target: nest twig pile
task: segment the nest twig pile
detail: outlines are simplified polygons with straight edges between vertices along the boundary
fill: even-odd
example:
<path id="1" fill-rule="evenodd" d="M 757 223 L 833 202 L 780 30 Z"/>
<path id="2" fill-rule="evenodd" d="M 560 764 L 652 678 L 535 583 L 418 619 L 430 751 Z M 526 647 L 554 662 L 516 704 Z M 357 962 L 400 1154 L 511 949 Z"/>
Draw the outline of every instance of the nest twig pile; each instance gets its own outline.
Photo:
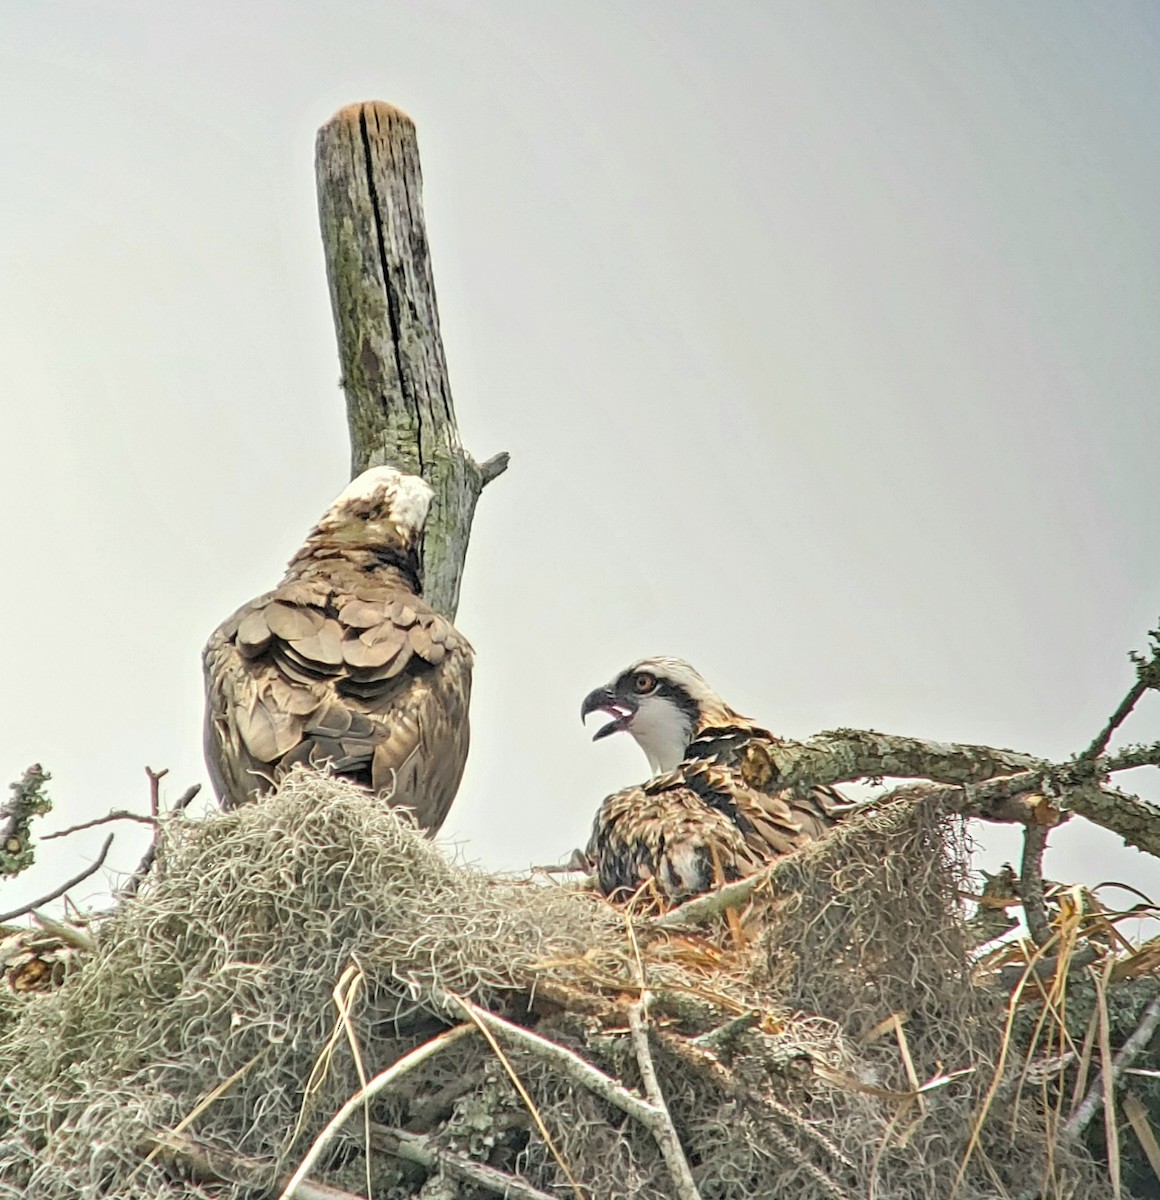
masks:
<path id="1" fill-rule="evenodd" d="M 704 927 L 626 915 L 590 894 L 543 882 L 500 880 L 451 863 L 404 819 L 345 782 L 297 770 L 264 802 L 199 822 L 173 821 L 164 828 L 159 872 L 92 930 L 94 949 L 78 954 L 61 986 L 5 1004 L 0 1042 L 0 1197 L 53 1200 L 277 1197 L 305 1159 L 300 1198 L 587 1198 L 862 1198 L 1105 1197 L 1108 1183 L 1078 1141 L 1059 1136 L 1049 1091 L 1005 1086 L 1002 1071 L 1008 997 L 974 980 L 961 912 L 967 853 L 960 820 L 906 800 L 884 805 L 789 859 L 751 900 L 741 928 L 718 917 Z M 351 1095 L 394 1063 L 400 1065 L 346 1121 L 319 1135 Z"/>

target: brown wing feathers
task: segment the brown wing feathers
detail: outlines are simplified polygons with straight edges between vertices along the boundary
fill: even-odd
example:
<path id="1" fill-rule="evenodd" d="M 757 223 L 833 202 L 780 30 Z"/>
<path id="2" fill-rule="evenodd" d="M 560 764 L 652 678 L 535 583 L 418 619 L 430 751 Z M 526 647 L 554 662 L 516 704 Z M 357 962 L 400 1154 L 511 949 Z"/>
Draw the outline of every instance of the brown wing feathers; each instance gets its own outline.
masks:
<path id="1" fill-rule="evenodd" d="M 379 569 L 343 529 L 352 549 L 334 552 L 333 540 L 312 558 L 309 544 L 293 560 L 289 575 L 277 589 L 245 605 L 215 632 L 205 650 L 207 693 L 206 751 L 209 768 L 224 807 L 233 807 L 263 793 L 292 765 L 325 763 L 393 802 L 413 808 L 420 824 L 432 833 L 443 822 L 458 785 L 468 748 L 468 713 L 472 651 L 450 622 L 412 592 L 407 576 L 393 567 Z"/>
<path id="2" fill-rule="evenodd" d="M 587 853 L 603 893 L 624 898 L 652 877 L 666 899 L 673 903 L 747 874 L 823 835 L 835 823 L 840 795 L 829 788 L 817 788 L 802 796 L 790 790 L 772 795 L 749 787 L 727 753 L 724 762 L 690 756 L 675 770 L 607 797 L 597 815 Z M 763 735 L 763 731 L 745 730 L 728 739 L 731 748 L 739 748 L 741 740 Z"/>

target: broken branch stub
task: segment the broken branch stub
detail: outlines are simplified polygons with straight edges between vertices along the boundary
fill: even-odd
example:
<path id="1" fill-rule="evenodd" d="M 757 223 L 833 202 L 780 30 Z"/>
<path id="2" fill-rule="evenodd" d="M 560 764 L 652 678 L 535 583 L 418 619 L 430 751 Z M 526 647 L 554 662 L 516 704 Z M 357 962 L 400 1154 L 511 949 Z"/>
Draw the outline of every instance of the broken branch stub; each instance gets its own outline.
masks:
<path id="1" fill-rule="evenodd" d="M 422 182 L 415 126 L 408 116 L 390 104 L 374 101 L 346 106 L 319 130 L 316 143 L 316 173 L 321 231 L 347 405 L 353 477 L 370 466 L 386 464 L 425 477 L 436 495 L 424 537 L 425 597 L 441 612 L 454 617 L 473 515 L 481 489 L 507 467 L 506 453 L 479 465 L 460 443 L 445 361 L 422 206 Z"/>

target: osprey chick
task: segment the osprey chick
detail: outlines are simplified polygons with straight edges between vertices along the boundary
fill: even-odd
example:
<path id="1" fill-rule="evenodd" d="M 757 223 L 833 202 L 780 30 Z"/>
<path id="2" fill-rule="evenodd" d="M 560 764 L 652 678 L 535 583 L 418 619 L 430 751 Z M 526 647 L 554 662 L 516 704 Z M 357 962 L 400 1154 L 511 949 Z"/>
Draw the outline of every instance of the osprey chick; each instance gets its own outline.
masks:
<path id="1" fill-rule="evenodd" d="M 599 809 L 586 853 L 605 895 L 635 891 L 646 879 L 653 878 L 667 899 L 674 902 L 751 873 L 774 859 L 822 835 L 836 820 L 845 799 L 831 787 L 816 787 L 803 795 L 790 790 L 770 795 L 747 784 L 742 769 L 746 748 L 755 742 L 776 743 L 774 736 L 731 708 L 687 662 L 670 656 L 638 660 L 607 685 L 588 694 L 581 706 L 581 718 L 600 710 L 614 717 L 594 734 L 594 741 L 621 731 L 630 733 L 644 752 L 655 775 L 643 785 L 627 788 L 606 798 Z"/>
<path id="2" fill-rule="evenodd" d="M 206 690 L 205 750 L 208 769 L 223 807 L 229 809 L 262 795 L 294 764 L 330 765 L 336 772 L 366 786 L 392 804 L 412 808 L 421 828 L 432 834 L 441 826 L 457 790 L 468 750 L 472 648 L 449 621 L 421 600 L 421 544 L 432 491 L 422 479 L 385 466 L 364 471 L 338 496 L 292 558 L 280 586 L 243 606 L 212 634 L 203 655 Z"/>

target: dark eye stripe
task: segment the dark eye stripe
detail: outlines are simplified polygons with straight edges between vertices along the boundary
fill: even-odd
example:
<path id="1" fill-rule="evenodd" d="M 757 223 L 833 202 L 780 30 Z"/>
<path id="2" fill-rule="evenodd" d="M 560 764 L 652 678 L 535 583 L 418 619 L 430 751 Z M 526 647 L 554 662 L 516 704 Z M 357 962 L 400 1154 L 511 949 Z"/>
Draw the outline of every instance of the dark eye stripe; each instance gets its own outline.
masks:
<path id="1" fill-rule="evenodd" d="M 695 724 L 700 715 L 700 709 L 698 704 L 683 687 L 666 680 L 661 679 L 654 690 L 654 694 L 670 699 L 681 710 L 685 713 L 691 724 Z"/>

